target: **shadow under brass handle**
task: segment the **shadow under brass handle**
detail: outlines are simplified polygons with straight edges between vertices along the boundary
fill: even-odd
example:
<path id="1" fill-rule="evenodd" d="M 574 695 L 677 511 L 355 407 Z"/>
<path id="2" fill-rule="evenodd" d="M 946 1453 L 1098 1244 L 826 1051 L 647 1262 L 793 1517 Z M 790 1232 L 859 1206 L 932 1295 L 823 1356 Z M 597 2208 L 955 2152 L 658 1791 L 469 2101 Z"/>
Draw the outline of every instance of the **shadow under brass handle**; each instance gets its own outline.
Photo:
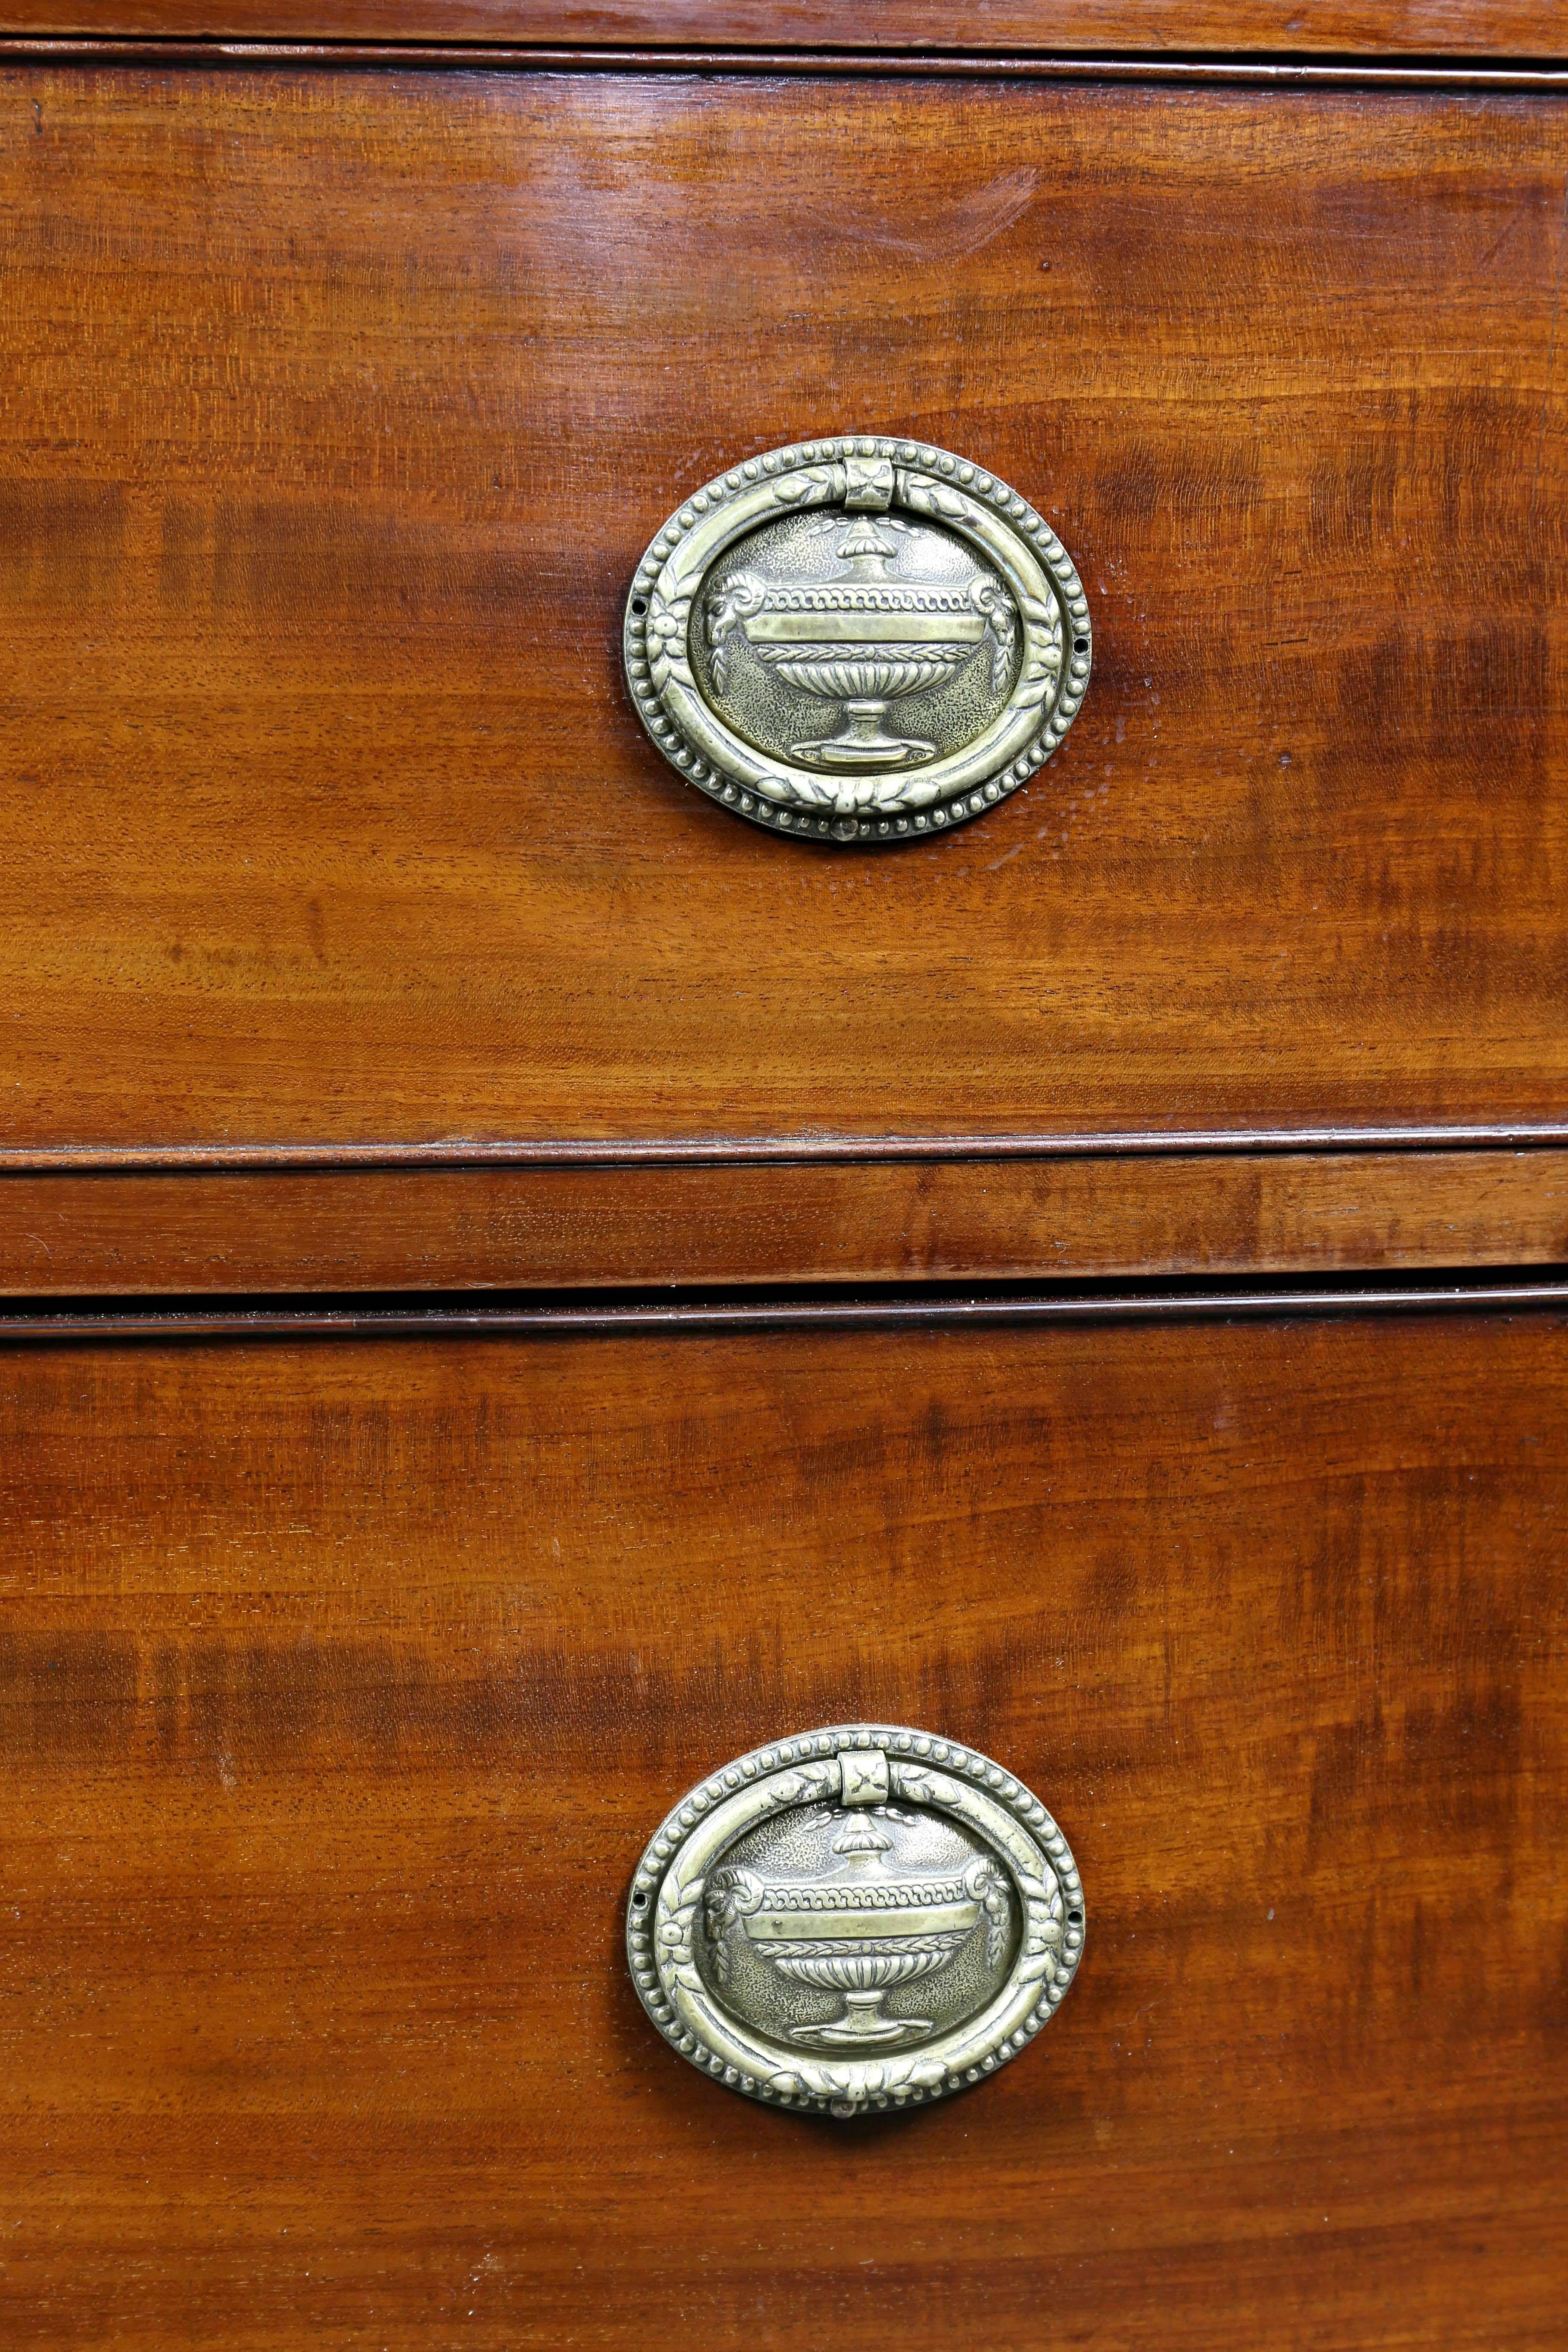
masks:
<path id="1" fill-rule="evenodd" d="M 629 1898 L 626 1945 L 633 1976 L 648 2015 L 680 2053 L 731 2088 L 779 2106 L 826 2111 L 842 2117 L 941 2097 L 977 2081 L 1019 2053 L 1060 2004 L 1082 1955 L 1086 1923 L 1081 1881 L 1065 1838 L 1038 1800 L 1013 1776 L 973 1749 L 908 1727 L 852 1724 L 776 1741 L 727 1765 L 688 1792 L 662 1824 L 639 1862 Z"/>

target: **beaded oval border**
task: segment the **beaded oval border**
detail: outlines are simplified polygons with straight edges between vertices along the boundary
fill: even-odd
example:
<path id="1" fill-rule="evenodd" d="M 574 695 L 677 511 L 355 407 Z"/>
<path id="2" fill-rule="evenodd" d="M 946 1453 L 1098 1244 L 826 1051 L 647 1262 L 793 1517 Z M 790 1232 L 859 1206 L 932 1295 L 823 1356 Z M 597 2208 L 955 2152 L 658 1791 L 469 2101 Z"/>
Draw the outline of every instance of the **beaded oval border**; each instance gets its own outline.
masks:
<path id="1" fill-rule="evenodd" d="M 699 488 L 659 529 L 638 565 L 626 597 L 622 648 L 628 688 L 645 729 L 668 763 L 711 799 L 754 824 L 793 838 L 883 845 L 934 837 L 981 814 L 1030 780 L 1062 741 L 1083 700 L 1092 667 L 1092 627 L 1082 582 L 1060 538 L 1020 494 L 973 462 L 937 446 L 893 436 L 837 436 L 794 444 L 751 457 Z M 1060 599 L 1068 651 L 1048 713 L 1037 736 L 997 773 L 935 807 L 905 814 L 862 814 L 851 821 L 773 802 L 744 776 L 728 774 L 687 740 L 650 674 L 649 611 L 660 573 L 676 548 L 715 508 L 771 476 L 853 458 L 879 460 L 918 469 L 987 505 L 1017 534 L 1047 572 Z"/>
<path id="2" fill-rule="evenodd" d="M 1081 1882 L 1067 1840 L 1045 1807 L 1016 1777 L 974 1749 L 904 1726 L 853 1725 L 826 1727 L 755 1748 L 689 1790 L 651 1838 L 635 1874 L 627 1902 L 626 1939 L 630 1972 L 644 2007 L 661 2033 L 682 2056 L 733 2090 L 770 2105 L 847 2116 L 939 2099 L 978 2083 L 1023 2050 L 1058 2007 L 1075 1976 L 1085 1946 L 1086 1913 Z M 798 1776 L 849 1750 L 880 1748 L 902 1774 L 958 1775 L 1020 1829 L 1040 1864 L 1040 1881 L 1060 1920 L 1047 1950 L 1027 1933 L 1035 1899 L 1019 1888 L 1026 1929 L 1003 1991 L 1021 1981 L 1036 1981 L 1039 1997 L 1016 2024 L 992 2040 L 977 2039 L 967 2020 L 896 2059 L 816 2062 L 771 2046 L 742 2029 L 725 2032 L 725 2049 L 708 2046 L 691 2028 L 691 2001 L 679 2002 L 669 1981 L 670 1952 L 660 1952 L 660 1936 L 679 1948 L 700 1897 L 700 1880 L 679 1891 L 676 1919 L 670 1919 L 666 1885 L 686 1843 L 711 1814 L 748 1787 L 782 1774 Z M 784 1803 L 821 1801 L 808 1779 Z M 736 2063 L 728 2047 L 750 2042 L 750 2062 Z"/>

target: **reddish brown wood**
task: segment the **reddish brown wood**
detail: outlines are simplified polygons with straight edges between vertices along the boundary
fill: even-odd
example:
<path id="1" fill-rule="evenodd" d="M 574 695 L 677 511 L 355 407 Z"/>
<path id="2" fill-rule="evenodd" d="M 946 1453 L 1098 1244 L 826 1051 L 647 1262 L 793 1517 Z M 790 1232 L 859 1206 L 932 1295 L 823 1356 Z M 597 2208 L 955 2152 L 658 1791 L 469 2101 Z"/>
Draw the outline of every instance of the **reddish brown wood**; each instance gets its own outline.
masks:
<path id="1" fill-rule="evenodd" d="M 0 619 L 26 691 L 0 723 L 0 974 L 8 1010 L 5 1123 L 13 1144 L 386 1143 L 430 1138 L 959 1132 L 1553 1119 L 1564 1103 L 1562 355 L 1552 335 L 1564 221 L 1558 110 L 1518 100 L 736 79 L 34 70 L 5 79 L 12 387 L 0 415 Z M 673 499 L 733 455 L 821 425 L 877 423 L 970 447 L 1046 505 L 1083 564 L 1097 610 L 1097 681 L 1065 751 L 1027 793 L 954 841 L 887 859 L 822 856 L 761 837 L 698 801 L 641 739 L 616 679 L 616 617 L 630 565 Z"/>
<path id="2" fill-rule="evenodd" d="M 7 1832 L 0 1958 L 5 2041 L 1 2334 L 8 2347 L 629 2346 L 697 2328 L 716 2352 L 881 2341 L 947 2352 L 982 2314 L 987 2340 L 1020 2352 L 1100 2336 L 1140 2347 L 1531 2347 L 1553 2340 L 1565 2283 L 1560 2208 L 1568 1649 L 1561 1563 L 1568 1481 L 1568 1318 L 1560 1314 L 1310 1325 L 535 1341 L 69 1349 L 0 1358 L 0 1773 Z M 626 1874 L 662 1807 L 700 1771 L 770 1734 L 863 1713 L 921 1722 L 1001 1755 L 1058 1808 L 1084 1870 L 1090 1942 L 1073 1997 L 1038 2045 L 970 2098 L 847 2134 L 756 2111 L 694 2074 L 646 2026 L 623 1974 L 617 1931 Z"/>
<path id="3" fill-rule="evenodd" d="M 1549 0 L 4 0 L 0 29 L 46 33 L 595 44 L 889 48 L 1242 51 L 1542 57 L 1566 55 L 1561 10 Z"/>
<path id="4" fill-rule="evenodd" d="M 65 1174 L 0 1179 L 0 1293 L 9 1295 L 605 1286 L 1224 1274 L 1546 1264 L 1568 1261 L 1568 1153 L 1541 1151 L 1293 1155 L 754 1166 L 521 1168 Z"/>

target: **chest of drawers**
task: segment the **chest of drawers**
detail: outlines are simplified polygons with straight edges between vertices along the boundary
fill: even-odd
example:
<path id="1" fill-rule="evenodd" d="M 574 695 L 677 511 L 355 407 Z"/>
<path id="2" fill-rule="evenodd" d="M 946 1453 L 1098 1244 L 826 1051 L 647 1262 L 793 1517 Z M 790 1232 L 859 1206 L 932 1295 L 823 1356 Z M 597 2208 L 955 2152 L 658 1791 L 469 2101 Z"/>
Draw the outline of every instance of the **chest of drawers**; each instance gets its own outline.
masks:
<path id="1" fill-rule="evenodd" d="M 161 5 L 0 10 L 7 387 L 0 407 L 4 1051 L 0 1066 L 0 1764 L 12 1836 L 0 1909 L 8 2118 L 0 2335 L 17 2346 L 603 2346 L 694 2331 L 714 2347 L 1545 2345 L 1560 2326 L 1563 2084 L 1565 988 L 1562 269 L 1568 184 L 1561 29 L 1541 6 L 1200 7 L 751 7 Z M 649 743 L 622 672 L 622 615 L 644 549 L 704 486 L 786 446 L 824 466 L 846 437 L 984 467 L 1069 550 L 1093 624 L 1093 678 L 1070 732 L 1008 797 L 944 839 L 801 842 L 741 822 Z M 638 1853 L 684 1790 L 763 1743 L 837 1723 L 904 1724 L 985 1752 L 1047 1797 L 1082 1870 L 1089 1943 L 1062 2014 L 997 2077 L 917 2113 L 769 2114 L 680 2063 L 638 2007 L 622 1936 Z"/>

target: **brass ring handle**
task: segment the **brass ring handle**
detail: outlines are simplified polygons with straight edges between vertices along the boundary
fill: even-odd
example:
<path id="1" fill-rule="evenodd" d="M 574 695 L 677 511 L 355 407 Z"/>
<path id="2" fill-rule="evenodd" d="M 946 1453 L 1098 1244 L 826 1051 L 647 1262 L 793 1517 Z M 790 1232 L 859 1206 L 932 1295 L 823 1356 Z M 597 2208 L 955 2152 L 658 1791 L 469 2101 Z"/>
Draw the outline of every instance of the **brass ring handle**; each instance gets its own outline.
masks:
<path id="1" fill-rule="evenodd" d="M 904 1727 L 856 1725 L 829 1727 L 772 1744 L 731 1762 L 686 1793 L 650 1842 L 635 1874 L 627 1912 L 627 1955 L 639 1995 L 652 2020 L 680 2053 L 731 2088 L 772 2105 L 848 2116 L 941 2097 L 980 2080 L 1022 2051 L 1060 2004 L 1082 1956 L 1086 1919 L 1081 1882 L 1065 1838 L 1039 1801 L 1012 1775 L 973 1749 Z"/>
<path id="2" fill-rule="evenodd" d="M 1084 585 L 1055 530 L 1015 489 L 978 466 L 944 450 L 886 436 L 837 436 L 749 457 L 692 495 L 661 528 L 638 565 L 626 605 L 624 648 L 628 688 L 643 722 L 666 758 L 707 795 L 755 824 L 810 841 L 894 845 L 937 835 L 984 811 L 1026 782 L 1061 742 L 1087 691 L 1093 648 Z"/>

